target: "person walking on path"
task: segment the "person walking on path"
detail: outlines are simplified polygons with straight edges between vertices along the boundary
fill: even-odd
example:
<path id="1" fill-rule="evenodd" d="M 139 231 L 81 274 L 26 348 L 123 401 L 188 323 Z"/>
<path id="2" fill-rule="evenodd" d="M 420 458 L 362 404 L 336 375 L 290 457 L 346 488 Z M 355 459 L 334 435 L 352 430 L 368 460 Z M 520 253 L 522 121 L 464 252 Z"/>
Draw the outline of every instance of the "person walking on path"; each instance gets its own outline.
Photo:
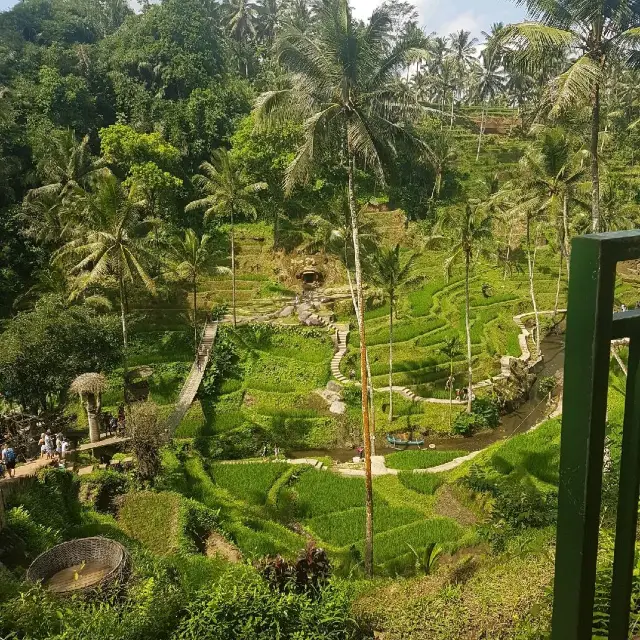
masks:
<path id="1" fill-rule="evenodd" d="M 46 455 L 47 459 L 52 459 L 54 452 L 54 444 L 53 437 L 51 434 L 50 430 L 47 430 L 44 440 L 45 440 Z"/>
<path id="2" fill-rule="evenodd" d="M 16 458 L 16 454 L 10 442 L 7 442 L 3 447 L 1 454 L 2 461 L 8 472 L 9 477 L 15 477 Z"/>
<path id="3" fill-rule="evenodd" d="M 69 444 L 68 440 L 64 437 L 61 444 L 61 460 L 64 461 L 70 445 Z"/>

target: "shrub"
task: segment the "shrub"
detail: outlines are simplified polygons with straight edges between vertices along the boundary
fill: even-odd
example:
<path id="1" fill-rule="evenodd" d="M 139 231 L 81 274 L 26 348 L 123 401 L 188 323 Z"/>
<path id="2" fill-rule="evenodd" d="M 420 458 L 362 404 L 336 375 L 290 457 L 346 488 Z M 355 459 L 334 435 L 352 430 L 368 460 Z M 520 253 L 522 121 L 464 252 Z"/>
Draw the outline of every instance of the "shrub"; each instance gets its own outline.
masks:
<path id="1" fill-rule="evenodd" d="M 307 593 L 313 596 L 319 595 L 321 588 L 326 585 L 330 575 L 331 567 L 326 551 L 315 546 L 313 542 L 309 542 L 304 550 L 302 550 L 295 561 L 289 561 L 279 556 L 272 558 L 266 558 L 257 565 L 258 570 L 271 587 L 281 592 L 294 591 L 298 593 Z"/>
<path id="2" fill-rule="evenodd" d="M 6 523 L 11 532 L 19 536 L 25 543 L 27 556 L 32 559 L 48 549 L 62 541 L 62 537 L 59 531 L 34 521 L 30 513 L 22 506 L 12 508 L 7 512 Z"/>
<path id="3" fill-rule="evenodd" d="M 463 411 L 458 414 L 455 418 L 452 427 L 452 432 L 456 435 L 461 435 L 467 437 L 471 437 L 476 431 L 485 427 L 486 423 L 483 417 L 473 413 L 470 414 Z"/>
<path id="4" fill-rule="evenodd" d="M 557 385 L 557 379 L 553 376 L 545 376 L 541 377 L 538 383 L 538 388 L 539 394 L 543 397 L 552 393 Z"/>
<path id="5" fill-rule="evenodd" d="M 182 498 L 180 506 L 179 522 L 180 536 L 179 545 L 182 550 L 189 552 L 204 551 L 206 544 L 206 539 L 211 532 L 219 529 L 219 510 L 212 510 L 194 499 Z"/>
<path id="6" fill-rule="evenodd" d="M 496 428 L 500 422 L 500 417 L 499 404 L 495 399 L 488 397 L 475 397 L 472 402 L 472 412 L 477 416 L 481 417 L 485 423 L 485 427 Z"/>
<path id="7" fill-rule="evenodd" d="M 127 492 L 130 487 L 130 481 L 128 476 L 123 473 L 110 469 L 104 469 L 95 471 L 88 475 L 80 477 L 80 501 L 84 504 L 92 507 L 99 511 L 106 512 L 110 512 L 114 511 L 114 498 Z"/>
<path id="8" fill-rule="evenodd" d="M 137 476 L 143 482 L 153 483 L 161 468 L 160 448 L 166 438 L 164 426 L 159 419 L 157 406 L 149 402 L 131 404 L 127 412 L 127 433 L 130 438 L 130 444 L 137 460 Z"/>
<path id="9" fill-rule="evenodd" d="M 174 640 L 239 640 L 245 638 L 255 640 L 271 640 L 276 637 L 282 640 L 322 640 L 329 638 L 336 640 L 354 640 L 361 637 L 350 612 L 351 596 L 346 588 L 331 584 L 323 589 L 317 598 L 313 599 L 306 594 L 282 593 L 270 589 L 266 581 L 249 567 L 241 567 L 231 571 L 217 583 L 206 589 L 198 599 L 188 607 L 186 618 L 179 624 Z"/>
<path id="10" fill-rule="evenodd" d="M 493 507 L 492 516 L 493 521 L 499 525 L 505 524 L 512 529 L 541 528 L 555 523 L 557 510 L 557 493 L 549 491 L 544 492 L 529 483 L 514 483 L 507 481 L 502 481 L 499 486 Z"/>
<path id="11" fill-rule="evenodd" d="M 64 536 L 80 519 L 80 509 L 78 501 L 78 491 L 79 481 L 77 476 L 69 471 L 51 468 L 46 468 L 38 472 L 37 479 L 29 483 L 25 487 L 9 496 L 7 502 L 7 507 L 23 506 L 29 513 L 34 522 L 61 532 Z"/>

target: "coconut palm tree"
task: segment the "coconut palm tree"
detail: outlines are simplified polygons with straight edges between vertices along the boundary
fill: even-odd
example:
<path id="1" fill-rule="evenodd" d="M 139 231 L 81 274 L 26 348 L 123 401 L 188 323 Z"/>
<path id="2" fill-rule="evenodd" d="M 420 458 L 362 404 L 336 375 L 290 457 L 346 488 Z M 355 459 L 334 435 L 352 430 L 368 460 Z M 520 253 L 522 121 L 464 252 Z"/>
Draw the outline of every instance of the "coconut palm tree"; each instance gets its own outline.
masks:
<path id="1" fill-rule="evenodd" d="M 257 28 L 260 38 L 267 47 L 271 47 L 273 43 L 279 23 L 280 11 L 278 0 L 259 0 L 257 7 L 257 11 L 258 23 Z"/>
<path id="2" fill-rule="evenodd" d="M 474 69 L 477 64 L 476 54 L 478 42 L 478 38 L 472 38 L 470 32 L 462 29 L 449 35 L 450 49 L 450 56 L 454 63 L 456 72 L 456 86 L 459 100 L 462 100 L 465 84 L 465 80 L 470 70 Z"/>
<path id="3" fill-rule="evenodd" d="M 482 103 L 482 111 L 476 158 L 476 162 L 478 162 L 481 148 L 482 139 L 484 132 L 486 112 L 487 106 L 490 101 L 494 100 L 503 92 L 505 83 L 504 73 L 501 68 L 498 55 L 484 51 L 480 58 L 480 64 L 478 68 L 478 75 L 476 89 L 476 98 Z"/>
<path id="4" fill-rule="evenodd" d="M 452 421 L 453 387 L 454 372 L 453 367 L 454 360 L 462 351 L 459 336 L 455 335 L 445 339 L 443 344 L 439 351 L 449 359 L 449 376 L 448 380 L 450 408 L 449 415 L 449 428 L 451 431 Z"/>
<path id="5" fill-rule="evenodd" d="M 116 177 L 110 174 L 99 181 L 94 190 L 75 202 L 82 211 L 76 216 L 81 221 L 72 238 L 55 253 L 53 259 L 67 265 L 71 274 L 77 277 L 73 296 L 111 276 L 116 279 L 119 296 L 126 370 L 126 354 L 128 345 L 126 284 L 139 280 L 149 292 L 155 293 L 155 285 L 143 265 L 151 259 L 150 252 L 143 246 L 139 204 L 133 200 Z"/>
<path id="6" fill-rule="evenodd" d="M 410 281 L 416 256 L 412 254 L 403 260 L 400 251 L 399 243 L 394 249 L 380 248 L 371 256 L 371 273 L 373 282 L 383 290 L 389 301 L 389 412 L 388 417 L 390 423 L 393 419 L 393 325 L 394 311 L 397 319 L 397 292 Z"/>
<path id="7" fill-rule="evenodd" d="M 88 185 L 92 179 L 108 173 L 104 159 L 96 159 L 91 154 L 89 146 L 89 136 L 85 136 L 78 142 L 73 131 L 68 129 L 54 132 L 48 137 L 42 157 L 38 161 L 38 172 L 45 184 L 29 191 L 26 197 L 27 201 L 45 197 L 56 197 L 62 201 L 74 194 L 81 193 Z"/>
<path id="8" fill-rule="evenodd" d="M 576 153 L 572 151 L 570 140 L 561 129 L 548 129 L 543 132 L 538 144 L 527 151 L 520 162 L 520 172 L 516 181 L 504 187 L 513 205 L 509 211 L 514 215 L 524 218 L 526 230 L 525 236 L 530 294 L 536 321 L 536 347 L 539 354 L 541 341 L 539 316 L 534 284 L 535 270 L 535 258 L 537 243 L 536 233 L 532 234 L 532 226 L 543 219 L 551 221 L 555 225 L 560 256 L 558 291 L 562 272 L 562 259 L 566 262 L 567 276 L 570 276 L 570 216 L 571 206 L 576 204 L 585 209 L 587 205 L 578 196 L 578 186 L 585 178 L 584 153 L 580 151 Z"/>
<path id="9" fill-rule="evenodd" d="M 247 182 L 227 150 L 223 148 L 218 150 L 213 153 L 211 162 L 205 162 L 199 167 L 202 173 L 194 176 L 193 182 L 205 196 L 188 204 L 185 208 L 187 212 L 204 208 L 205 221 L 212 216 L 229 217 L 230 225 L 232 292 L 232 308 L 233 326 L 236 327 L 236 272 L 235 249 L 235 224 L 236 216 L 243 215 L 255 218 L 257 214 L 258 199 L 257 194 L 269 187 L 263 182 L 253 183 Z"/>
<path id="10" fill-rule="evenodd" d="M 286 172 L 285 187 L 289 193 L 294 185 L 309 178 L 314 164 L 329 154 L 343 163 L 348 191 L 353 243 L 357 301 L 360 309 L 364 309 L 363 281 L 356 199 L 356 165 L 365 166 L 383 180 L 385 151 L 392 152 L 390 141 L 406 133 L 400 122 L 419 113 L 420 106 L 408 87 L 399 82 L 399 73 L 413 63 L 428 56 L 422 47 L 425 35 L 420 32 L 420 42 L 409 37 L 397 38 L 392 12 L 386 4 L 375 10 L 366 25 L 353 19 L 348 0 L 323 0 L 317 4 L 313 31 L 303 31 L 290 24 L 282 30 L 276 43 L 276 55 L 279 62 L 289 73 L 290 88 L 261 94 L 256 107 L 256 118 L 259 125 L 279 116 L 296 117 L 304 121 L 304 137 L 296 156 Z M 373 521 L 369 411 L 364 314 L 360 312 L 358 321 L 361 353 L 362 407 L 365 455 L 367 517 L 366 521 L 365 572 L 369 576 L 373 575 Z"/>
<path id="11" fill-rule="evenodd" d="M 248 79 L 250 72 L 250 67 L 249 63 L 252 57 L 252 48 L 250 45 L 254 40 L 256 36 L 257 13 L 258 9 L 257 5 L 247 0 L 226 0 L 222 7 L 226 15 L 226 24 L 227 30 L 234 44 L 233 49 L 238 59 L 240 70 Z"/>
<path id="12" fill-rule="evenodd" d="M 472 348 L 470 325 L 470 275 L 472 263 L 475 254 L 479 252 L 482 244 L 487 242 L 492 237 L 492 217 L 489 209 L 477 201 L 468 201 L 465 206 L 453 208 L 444 212 L 437 220 L 432 241 L 444 241 L 448 245 L 449 255 L 444 264 L 445 274 L 449 276 L 453 267 L 458 261 L 462 261 L 464 265 L 465 283 L 465 325 L 467 348 L 468 380 L 468 401 L 467 412 L 471 413 L 473 390 Z"/>
<path id="13" fill-rule="evenodd" d="M 489 31 L 482 31 L 481 33 L 485 40 L 483 53 L 485 53 L 490 57 L 494 58 L 495 62 L 500 67 L 503 63 L 503 58 L 506 52 L 505 48 L 501 40 L 505 25 L 503 22 L 497 22 L 491 24 Z"/>
<path id="14" fill-rule="evenodd" d="M 520 61 L 531 68 L 543 66 L 553 50 L 562 50 L 570 56 L 563 72 L 552 81 L 548 94 L 552 104 L 551 115 L 559 114 L 568 107 L 589 105 L 591 109 L 591 132 L 590 141 L 592 200 L 592 231 L 601 230 L 600 209 L 600 178 L 598 148 L 600 128 L 601 90 L 612 65 L 635 61 L 640 37 L 640 8 L 635 3 L 594 0 L 527 0 L 526 5 L 531 17 L 529 21 L 505 27 L 501 39 L 504 45 L 520 51 Z"/>
<path id="15" fill-rule="evenodd" d="M 211 236 L 207 234 L 198 237 L 194 229 L 185 229 L 184 236 L 174 236 L 169 244 L 170 256 L 169 260 L 171 266 L 180 276 L 189 282 L 192 288 L 193 304 L 194 352 L 197 352 L 198 342 L 197 308 L 198 310 L 197 287 L 198 277 L 213 270 L 220 272 L 222 268 L 213 266 L 213 252 L 211 248 Z"/>

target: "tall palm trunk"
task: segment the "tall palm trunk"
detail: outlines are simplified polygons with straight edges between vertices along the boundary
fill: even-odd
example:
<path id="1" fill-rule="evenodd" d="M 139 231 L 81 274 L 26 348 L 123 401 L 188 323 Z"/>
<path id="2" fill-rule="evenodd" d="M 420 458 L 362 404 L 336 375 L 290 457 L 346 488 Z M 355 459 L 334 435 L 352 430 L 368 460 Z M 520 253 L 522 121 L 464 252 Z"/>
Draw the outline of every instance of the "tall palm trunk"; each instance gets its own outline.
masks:
<path id="1" fill-rule="evenodd" d="M 563 227 L 564 235 L 563 242 L 567 274 L 567 281 L 570 276 L 570 243 L 569 226 L 568 222 L 569 218 L 569 194 L 565 192 L 563 203 Z"/>
<path id="2" fill-rule="evenodd" d="M 476 162 L 478 162 L 481 148 L 482 137 L 484 132 L 485 120 L 486 109 L 486 105 L 487 104 L 483 103 L 479 136 L 477 150 L 476 158 Z"/>
<path id="3" fill-rule="evenodd" d="M 600 90 L 599 83 L 595 85 L 592 108 L 591 139 L 590 145 L 591 161 L 592 193 L 592 231 L 596 232 L 600 231 L 600 198 L 599 175 L 598 145 L 599 137 L 600 111 Z"/>
<path id="4" fill-rule="evenodd" d="M 370 421 L 371 449 L 372 455 L 376 455 L 375 438 L 375 415 L 374 392 L 374 388 L 372 382 L 372 377 L 369 357 L 368 356 L 368 348 L 366 360 L 368 384 L 370 404 Z M 348 282 L 353 305 L 357 320 L 359 323 L 359 315 L 360 313 L 359 306 L 348 265 L 346 246 L 345 243 L 345 264 Z"/>
<path id="5" fill-rule="evenodd" d="M 451 105 L 450 120 L 450 130 L 454 129 L 453 128 L 454 114 L 454 109 L 455 93 L 452 89 Z"/>
<path id="6" fill-rule="evenodd" d="M 197 274 L 198 273 L 194 272 L 193 281 L 193 307 L 194 339 L 194 354 L 197 355 L 198 346 L 197 323 Z"/>
<path id="7" fill-rule="evenodd" d="M 362 274 L 360 255 L 359 234 L 355 196 L 354 173 L 354 159 L 350 141 L 348 139 L 348 188 L 349 206 L 351 217 L 352 235 L 354 250 L 354 261 L 356 284 L 356 295 L 360 312 L 358 316 L 358 324 L 360 341 L 362 405 L 364 451 L 365 455 L 365 497 L 366 517 L 364 562 L 365 574 L 368 578 L 373 578 L 373 493 L 371 467 L 371 439 L 369 419 L 369 405 L 366 336 L 364 318 L 364 300 Z"/>
<path id="8" fill-rule="evenodd" d="M 506 280 L 507 276 L 507 273 L 509 269 L 509 263 L 511 251 L 511 244 L 513 228 L 513 222 L 509 222 L 509 229 L 507 239 L 507 249 L 505 261 L 505 267 L 503 276 L 503 280 Z"/>
<path id="9" fill-rule="evenodd" d="M 125 382 L 125 401 L 126 399 L 126 381 L 127 369 L 128 341 L 128 336 L 126 312 L 127 308 L 126 301 L 126 292 L 121 267 L 118 275 L 119 285 L 119 291 L 121 314 L 121 322 L 123 338 L 123 379 Z"/>
<path id="10" fill-rule="evenodd" d="M 536 333 L 536 346 L 537 354 L 540 354 L 540 326 L 539 315 L 535 293 L 534 284 L 534 259 L 531 252 L 530 225 L 530 219 L 527 215 L 526 230 L 527 255 L 529 282 L 530 294 L 535 317 Z"/>
<path id="11" fill-rule="evenodd" d="M 557 315 L 558 310 L 559 306 L 559 300 L 561 285 L 562 274 L 563 260 L 564 254 L 562 249 L 559 253 L 559 271 L 558 275 L 557 284 L 556 294 L 554 308 L 554 316 Z"/>
<path id="12" fill-rule="evenodd" d="M 394 292 L 390 290 L 390 302 L 389 325 L 389 411 L 388 418 L 390 424 L 393 419 L 393 314 Z"/>
<path id="13" fill-rule="evenodd" d="M 237 324 L 236 311 L 236 275 L 235 252 L 234 214 L 234 208 L 232 204 L 230 214 L 231 228 L 230 232 L 231 252 L 232 280 L 232 313 L 233 327 L 235 328 Z"/>
<path id="14" fill-rule="evenodd" d="M 468 374 L 468 395 L 467 412 L 471 414 L 472 408 L 473 384 L 472 355 L 472 348 L 470 328 L 470 292 L 469 288 L 470 268 L 470 251 L 465 251 L 465 323 L 467 346 Z"/>

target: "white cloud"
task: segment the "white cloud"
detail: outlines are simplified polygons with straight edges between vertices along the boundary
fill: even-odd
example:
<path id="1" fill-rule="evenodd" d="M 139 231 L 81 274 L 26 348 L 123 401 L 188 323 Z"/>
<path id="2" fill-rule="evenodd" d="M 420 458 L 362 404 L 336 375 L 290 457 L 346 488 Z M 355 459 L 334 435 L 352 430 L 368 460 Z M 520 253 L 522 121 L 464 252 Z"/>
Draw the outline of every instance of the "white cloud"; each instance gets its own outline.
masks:
<path id="1" fill-rule="evenodd" d="M 485 26 L 484 22 L 481 18 L 471 11 L 467 11 L 462 13 L 461 13 L 449 21 L 441 25 L 438 31 L 443 34 L 447 35 L 461 30 L 470 31 L 472 35 L 477 36 Z"/>
<path id="2" fill-rule="evenodd" d="M 385 0 L 351 0 L 350 3 L 355 17 L 359 19 L 366 20 L 370 17 L 376 7 L 377 7 Z M 440 0 L 414 0 L 413 3 L 418 11 L 420 22 L 424 24 L 427 18 L 432 14 L 433 10 L 440 2 Z"/>

